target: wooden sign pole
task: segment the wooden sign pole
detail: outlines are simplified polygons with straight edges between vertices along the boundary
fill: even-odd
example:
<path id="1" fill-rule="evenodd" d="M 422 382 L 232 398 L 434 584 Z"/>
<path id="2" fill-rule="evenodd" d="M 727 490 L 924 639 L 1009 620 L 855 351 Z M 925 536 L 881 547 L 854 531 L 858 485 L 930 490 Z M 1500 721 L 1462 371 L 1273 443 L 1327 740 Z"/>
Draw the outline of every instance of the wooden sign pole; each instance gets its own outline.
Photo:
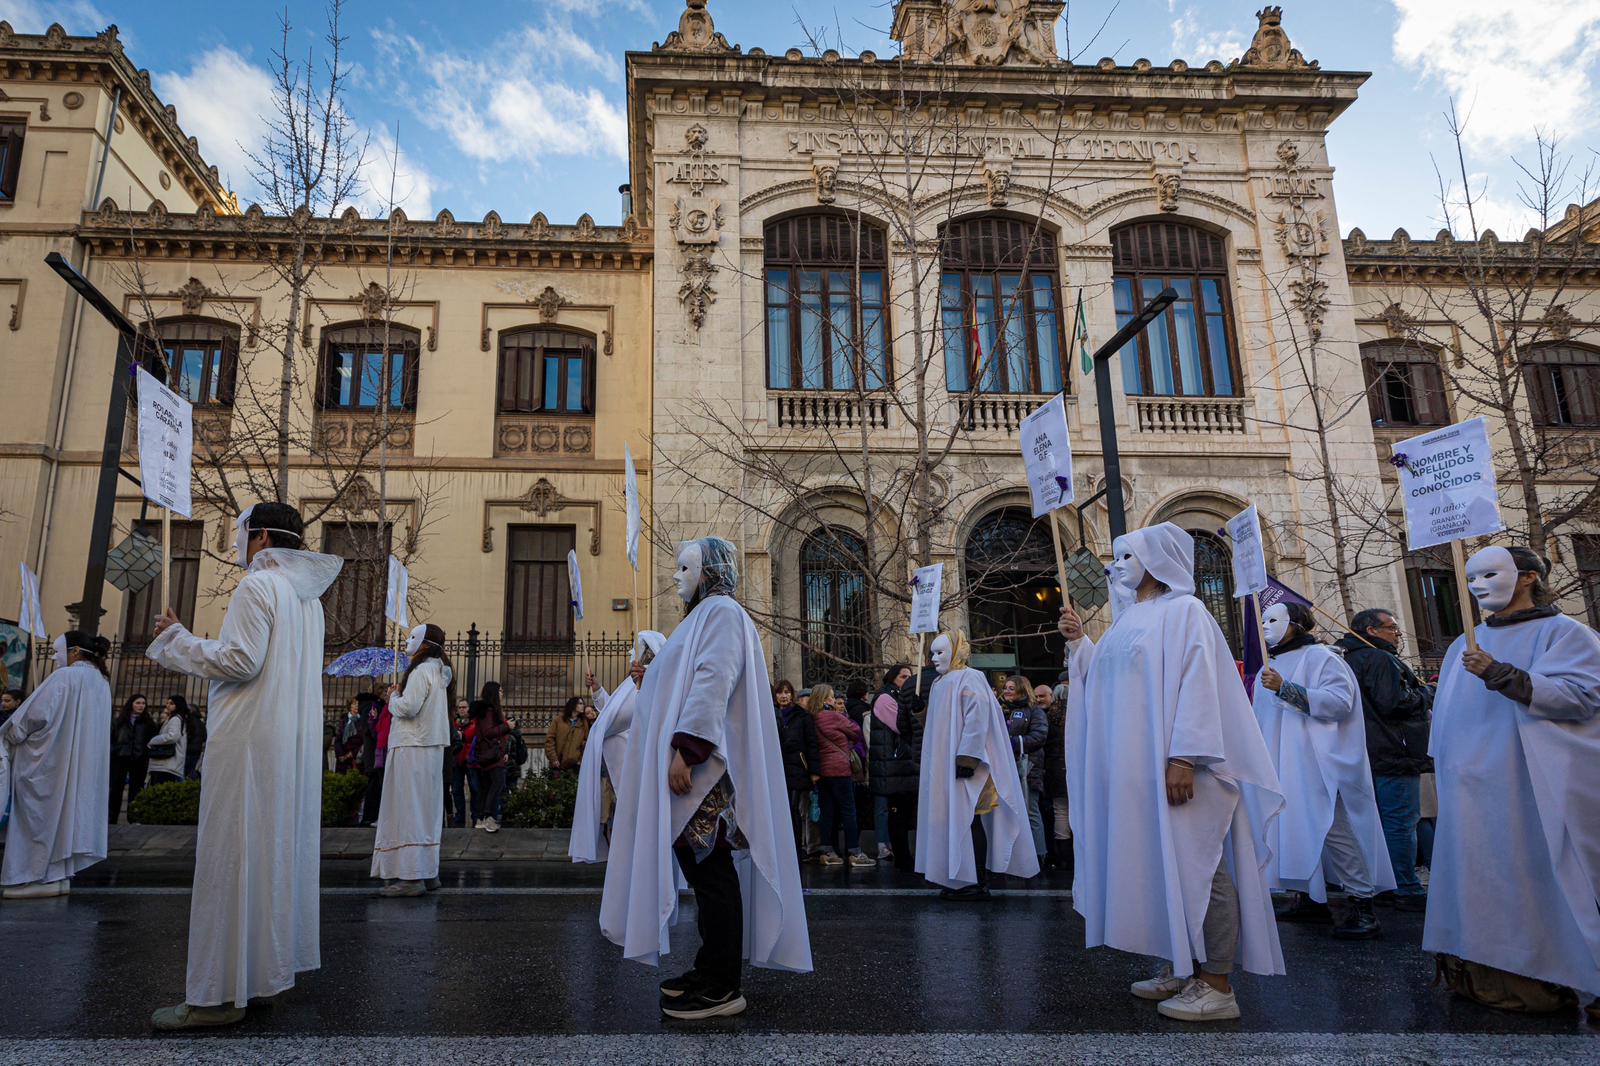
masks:
<path id="1" fill-rule="evenodd" d="M 1261 611 L 1258 593 L 1251 593 L 1251 600 L 1257 624 L 1256 631 L 1261 653 L 1263 666 L 1265 666 L 1270 658 L 1270 654 L 1264 629 L 1264 621 Z"/>
<path id="2" fill-rule="evenodd" d="M 1467 650 L 1475 652 L 1478 648 L 1473 622 L 1472 601 L 1465 572 L 1466 563 L 1464 549 L 1461 540 L 1453 540 L 1451 544 L 1452 557 L 1459 602 L 1459 610 L 1462 621 Z"/>
<path id="3" fill-rule="evenodd" d="M 914 672 L 915 681 L 914 692 L 920 698 L 920 685 L 926 653 L 927 634 L 923 633 L 919 635 L 918 655 Z"/>
<path id="4" fill-rule="evenodd" d="M 164 507 L 162 511 L 161 540 L 162 547 L 160 601 L 161 613 L 165 612 L 171 604 L 170 593 L 171 532 L 171 510 Z"/>
<path id="5" fill-rule="evenodd" d="M 1064 605 L 1075 609 L 1071 599 L 1070 588 L 1065 568 L 1063 547 L 1055 510 L 1051 510 L 1047 515 L 1052 540 L 1059 583 Z"/>

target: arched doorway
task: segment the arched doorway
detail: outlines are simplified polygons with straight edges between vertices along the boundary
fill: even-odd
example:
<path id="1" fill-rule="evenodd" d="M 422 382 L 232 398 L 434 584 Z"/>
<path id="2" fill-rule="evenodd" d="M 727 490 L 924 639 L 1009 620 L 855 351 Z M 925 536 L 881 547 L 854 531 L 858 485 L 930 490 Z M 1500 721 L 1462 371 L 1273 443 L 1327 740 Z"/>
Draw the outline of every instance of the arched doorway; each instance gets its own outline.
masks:
<path id="1" fill-rule="evenodd" d="M 799 551 L 799 573 L 804 617 L 801 662 L 802 685 L 806 687 L 821 683 L 832 684 L 842 692 L 850 678 L 869 675 L 876 662 L 863 560 L 866 554 L 864 541 L 852 531 L 837 527 L 826 527 L 808 534 Z"/>
<path id="2" fill-rule="evenodd" d="M 1230 547 L 1216 534 L 1207 530 L 1190 530 L 1195 542 L 1195 594 L 1217 621 L 1235 658 L 1240 658 L 1242 645 L 1240 640 L 1241 614 L 1235 599 Z"/>
<path id="3" fill-rule="evenodd" d="M 969 534 L 965 549 L 966 585 L 971 591 L 968 608 L 973 667 L 986 671 L 1024 672 L 1035 684 L 1052 681 L 1061 669 L 1061 645 L 1056 626 L 1061 606 L 1061 593 L 1055 570 L 1053 546 L 1046 526 L 1023 507 L 1004 507 L 983 517 Z"/>

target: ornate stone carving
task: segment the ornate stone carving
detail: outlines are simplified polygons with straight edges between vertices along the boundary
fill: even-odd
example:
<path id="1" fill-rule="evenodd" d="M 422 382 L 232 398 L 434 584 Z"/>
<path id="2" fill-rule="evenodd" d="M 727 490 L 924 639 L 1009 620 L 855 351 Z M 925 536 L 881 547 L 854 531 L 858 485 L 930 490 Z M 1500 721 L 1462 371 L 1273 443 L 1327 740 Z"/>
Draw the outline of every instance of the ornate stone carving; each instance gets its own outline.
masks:
<path id="1" fill-rule="evenodd" d="M 834 203 L 836 198 L 836 185 L 840 163 L 840 155 L 833 153 L 817 153 L 812 156 L 812 170 L 818 203 L 825 205 Z"/>
<path id="2" fill-rule="evenodd" d="M 1552 305 L 1545 313 L 1542 320 L 1542 325 L 1552 340 L 1566 342 L 1580 322 L 1564 305 Z"/>
<path id="3" fill-rule="evenodd" d="M 205 300 L 210 295 L 207 287 L 196 278 L 190 277 L 186 283 L 175 293 L 180 302 L 183 314 L 193 316 L 200 313 Z"/>
<path id="4" fill-rule="evenodd" d="M 720 201 L 680 197 L 670 211 L 668 221 L 678 243 L 685 248 L 693 246 L 713 246 L 720 242 L 720 231 L 724 220 Z"/>
<path id="5" fill-rule="evenodd" d="M 548 238 L 550 225 L 543 211 L 536 213 L 530 221 L 528 229 L 529 238 L 533 240 L 542 240 Z"/>
<path id="6" fill-rule="evenodd" d="M 209 231 L 217 228 L 218 220 L 215 209 L 209 202 L 200 205 L 195 214 L 195 223 L 197 228 Z"/>
<path id="7" fill-rule="evenodd" d="M 0 19 L 0 47 L 9 47 L 14 45 L 15 41 L 15 34 L 13 28 L 9 23 Z"/>
<path id="8" fill-rule="evenodd" d="M 485 217 L 481 223 L 480 234 L 484 239 L 496 240 L 501 238 L 504 234 L 504 228 L 501 218 L 496 211 L 491 210 Z"/>
<path id="9" fill-rule="evenodd" d="M 1317 70 L 1321 65 L 1316 61 L 1307 61 L 1299 50 L 1292 47 L 1289 37 L 1282 28 L 1282 6 L 1268 4 L 1256 13 L 1259 23 L 1250 47 L 1237 63 L 1238 67 L 1283 70 Z"/>
<path id="10" fill-rule="evenodd" d="M 1389 337 L 1393 339 L 1401 339 L 1410 335 L 1417 327 L 1416 319 L 1397 303 L 1391 303 L 1380 313 L 1380 317 L 1384 323 Z"/>
<path id="11" fill-rule="evenodd" d="M 1064 5 L 1056 0 L 949 0 L 902 0 L 897 5 L 891 36 L 902 43 L 905 58 L 918 62 L 948 62 L 986 66 L 1058 63 L 1053 26 Z"/>
<path id="12" fill-rule="evenodd" d="M 715 30 L 713 19 L 707 10 L 707 0 L 686 0 L 685 10 L 680 16 L 678 29 L 669 33 L 665 42 L 654 44 L 652 51 L 698 53 L 738 53 L 739 47 L 730 45 L 723 35 Z"/>
<path id="13" fill-rule="evenodd" d="M 702 326 L 709 306 L 715 302 L 717 293 L 710 281 L 718 269 L 703 250 L 694 250 L 686 254 L 678 297 L 686 312 L 690 322 L 697 331 Z"/>
<path id="14" fill-rule="evenodd" d="M 357 207 L 349 206 L 340 214 L 339 231 L 346 234 L 355 234 L 361 227 L 361 217 Z"/>
<path id="15" fill-rule="evenodd" d="M 542 322 L 547 323 L 555 322 L 562 307 L 570 302 L 551 286 L 547 286 L 531 301 L 539 308 Z"/>
<path id="16" fill-rule="evenodd" d="M 1152 177 L 1157 193 L 1157 202 L 1159 210 L 1163 212 L 1175 212 L 1179 210 L 1178 199 L 1181 187 L 1181 172 L 1177 170 L 1158 170 L 1153 173 Z"/>
<path id="17" fill-rule="evenodd" d="M 1008 155 L 990 155 L 985 158 L 983 168 L 987 199 L 990 206 L 997 208 L 1007 206 L 1012 179 L 1012 158 Z"/>
<path id="18" fill-rule="evenodd" d="M 157 199 L 152 201 L 144 214 L 143 225 L 149 228 L 162 228 L 166 226 L 168 221 L 168 210 L 161 200 Z"/>
<path id="19" fill-rule="evenodd" d="M 461 229 L 454 218 L 453 213 L 446 209 L 441 209 L 436 217 L 432 230 L 432 236 L 440 238 L 452 238 L 460 235 Z"/>
<path id="20" fill-rule="evenodd" d="M 1309 209 L 1308 201 L 1320 198 L 1304 176 L 1299 147 L 1289 139 L 1278 143 L 1276 154 L 1279 164 L 1274 186 L 1281 191 L 1289 209 L 1273 218 L 1275 239 L 1300 276 L 1289 283 L 1290 303 L 1300 312 L 1312 347 L 1320 342 L 1324 320 L 1330 303 L 1327 283 L 1321 278 L 1321 260 L 1329 251 L 1326 211 Z"/>
<path id="21" fill-rule="evenodd" d="M 380 504 L 378 495 L 366 477 L 358 474 L 351 479 L 339 496 L 338 503 L 339 508 L 350 514 L 362 514 L 376 511 Z"/>
<path id="22" fill-rule="evenodd" d="M 377 282 L 372 281 L 358 293 L 356 299 L 360 307 L 362 317 L 367 320 L 382 320 L 385 316 L 385 309 L 389 302 L 387 293 Z"/>
<path id="23" fill-rule="evenodd" d="M 584 242 L 595 241 L 598 236 L 597 226 L 590 214 L 584 213 L 578 220 L 575 226 L 574 236 L 576 240 Z"/>

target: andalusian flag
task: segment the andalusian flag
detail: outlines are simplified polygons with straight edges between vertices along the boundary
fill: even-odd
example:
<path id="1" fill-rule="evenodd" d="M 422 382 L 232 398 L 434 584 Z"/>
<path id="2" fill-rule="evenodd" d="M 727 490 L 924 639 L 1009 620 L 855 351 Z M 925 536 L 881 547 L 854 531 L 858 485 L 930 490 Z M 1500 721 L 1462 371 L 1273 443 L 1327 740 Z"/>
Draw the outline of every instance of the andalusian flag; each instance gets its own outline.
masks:
<path id="1" fill-rule="evenodd" d="M 1076 316 L 1075 339 L 1079 347 L 1083 375 L 1093 375 L 1094 365 L 1093 357 L 1090 351 L 1082 289 L 1078 289 Z"/>

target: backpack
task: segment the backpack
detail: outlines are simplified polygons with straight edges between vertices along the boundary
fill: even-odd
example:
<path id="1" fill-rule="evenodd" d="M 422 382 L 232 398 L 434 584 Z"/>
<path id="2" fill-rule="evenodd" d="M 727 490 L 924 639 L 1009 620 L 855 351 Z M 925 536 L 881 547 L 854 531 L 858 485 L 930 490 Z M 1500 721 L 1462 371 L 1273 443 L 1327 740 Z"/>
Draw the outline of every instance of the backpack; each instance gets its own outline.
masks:
<path id="1" fill-rule="evenodd" d="M 1442 983 L 1454 994 L 1486 1006 L 1504 1010 L 1535 1014 L 1550 1014 L 1571 1011 L 1579 1002 L 1575 991 L 1557 984 L 1513 973 L 1441 953 L 1436 956 L 1436 973 L 1435 984 Z"/>
<path id="2" fill-rule="evenodd" d="M 475 735 L 468 750 L 466 762 L 469 767 L 480 768 L 493 765 L 501 760 L 505 754 L 504 738 L 492 739 Z"/>
<path id="3" fill-rule="evenodd" d="M 529 752 L 525 741 L 520 732 L 514 731 L 508 734 L 509 744 L 509 756 L 512 762 L 518 767 L 525 766 L 529 758 Z"/>

